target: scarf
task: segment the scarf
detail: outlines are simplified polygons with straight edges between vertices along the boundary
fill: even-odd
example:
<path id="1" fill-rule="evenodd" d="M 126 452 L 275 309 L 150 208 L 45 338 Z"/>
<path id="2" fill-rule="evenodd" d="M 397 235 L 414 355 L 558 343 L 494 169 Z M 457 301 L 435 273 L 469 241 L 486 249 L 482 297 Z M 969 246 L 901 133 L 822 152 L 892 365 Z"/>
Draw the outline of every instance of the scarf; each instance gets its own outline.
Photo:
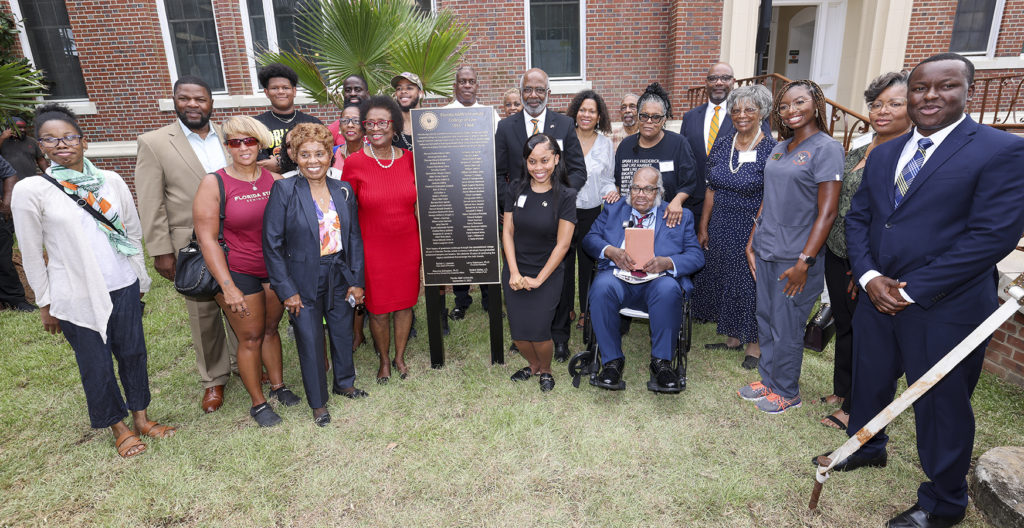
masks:
<path id="1" fill-rule="evenodd" d="M 119 215 L 113 211 L 111 203 L 102 197 L 96 194 L 106 181 L 100 170 L 95 167 L 91 161 L 85 158 L 83 168 L 84 172 L 79 172 L 57 164 L 53 164 L 50 171 L 51 175 L 64 187 L 67 194 L 83 199 L 88 205 L 101 214 L 117 228 L 115 229 L 96 219 L 96 225 L 106 236 L 113 249 L 124 256 L 132 256 L 137 254 L 141 251 L 125 234 L 125 227 Z"/>

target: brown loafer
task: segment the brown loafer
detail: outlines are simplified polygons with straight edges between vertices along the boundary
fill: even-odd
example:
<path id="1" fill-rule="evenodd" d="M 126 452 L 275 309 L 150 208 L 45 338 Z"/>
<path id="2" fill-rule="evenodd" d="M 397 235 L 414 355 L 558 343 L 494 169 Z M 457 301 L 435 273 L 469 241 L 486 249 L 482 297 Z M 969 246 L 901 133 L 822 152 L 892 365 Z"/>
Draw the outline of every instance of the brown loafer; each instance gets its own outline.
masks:
<path id="1" fill-rule="evenodd" d="M 217 411 L 221 406 L 223 402 L 223 397 L 224 385 L 220 385 L 218 386 L 210 387 L 205 390 L 201 405 L 203 412 L 210 413 Z"/>

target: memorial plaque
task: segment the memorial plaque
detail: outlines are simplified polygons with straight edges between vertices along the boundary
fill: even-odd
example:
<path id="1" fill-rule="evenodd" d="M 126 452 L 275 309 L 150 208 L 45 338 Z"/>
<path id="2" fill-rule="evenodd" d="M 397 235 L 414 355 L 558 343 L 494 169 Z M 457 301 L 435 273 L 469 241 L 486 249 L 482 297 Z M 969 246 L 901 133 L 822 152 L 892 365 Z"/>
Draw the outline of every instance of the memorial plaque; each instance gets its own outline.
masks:
<path id="1" fill-rule="evenodd" d="M 494 111 L 489 107 L 472 108 L 449 108 L 413 109 L 411 115 L 415 148 L 414 154 L 421 247 L 425 286 L 436 286 L 452 284 L 495 284 L 500 282 L 498 219 L 494 151 Z"/>

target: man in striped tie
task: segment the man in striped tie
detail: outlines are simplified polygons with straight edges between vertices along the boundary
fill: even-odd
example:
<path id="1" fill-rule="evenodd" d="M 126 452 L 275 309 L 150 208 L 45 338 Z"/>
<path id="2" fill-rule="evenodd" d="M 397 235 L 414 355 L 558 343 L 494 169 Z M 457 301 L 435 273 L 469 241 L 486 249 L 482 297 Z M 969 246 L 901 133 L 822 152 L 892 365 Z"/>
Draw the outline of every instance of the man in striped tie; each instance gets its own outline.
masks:
<path id="1" fill-rule="evenodd" d="M 854 275 L 874 306 L 863 306 L 854 313 L 854 357 L 851 417 L 847 433 L 853 435 L 893 400 L 897 379 L 905 373 L 908 385 L 917 380 L 997 308 L 997 262 L 1014 249 L 1024 226 L 1024 182 L 1019 173 L 1024 163 L 1024 140 L 975 122 L 963 112 L 973 92 L 974 65 L 955 53 L 944 53 L 923 60 L 910 75 L 908 85 L 908 113 L 915 126 L 910 134 L 881 145 L 872 153 L 846 219 L 847 244 Z M 985 342 L 914 404 L 917 444 L 921 466 L 929 480 L 918 487 L 916 504 L 888 522 L 891 527 L 948 527 L 962 521 L 968 501 L 966 475 L 970 466 L 974 435 L 974 415 L 969 401 L 982 368 Z M 887 464 L 887 436 L 883 431 L 834 468 L 841 471 Z"/>

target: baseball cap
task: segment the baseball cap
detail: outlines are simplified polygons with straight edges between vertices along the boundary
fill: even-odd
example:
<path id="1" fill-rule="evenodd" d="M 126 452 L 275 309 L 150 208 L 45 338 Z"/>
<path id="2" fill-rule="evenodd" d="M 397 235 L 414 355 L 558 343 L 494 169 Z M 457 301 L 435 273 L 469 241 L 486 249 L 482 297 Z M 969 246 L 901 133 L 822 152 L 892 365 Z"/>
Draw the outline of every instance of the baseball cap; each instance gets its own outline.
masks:
<path id="1" fill-rule="evenodd" d="M 391 86 L 397 90 L 398 85 L 398 81 L 403 78 L 416 85 L 422 91 L 424 90 L 423 85 L 418 75 L 410 72 L 402 72 L 402 73 L 392 78 L 391 82 Z"/>

